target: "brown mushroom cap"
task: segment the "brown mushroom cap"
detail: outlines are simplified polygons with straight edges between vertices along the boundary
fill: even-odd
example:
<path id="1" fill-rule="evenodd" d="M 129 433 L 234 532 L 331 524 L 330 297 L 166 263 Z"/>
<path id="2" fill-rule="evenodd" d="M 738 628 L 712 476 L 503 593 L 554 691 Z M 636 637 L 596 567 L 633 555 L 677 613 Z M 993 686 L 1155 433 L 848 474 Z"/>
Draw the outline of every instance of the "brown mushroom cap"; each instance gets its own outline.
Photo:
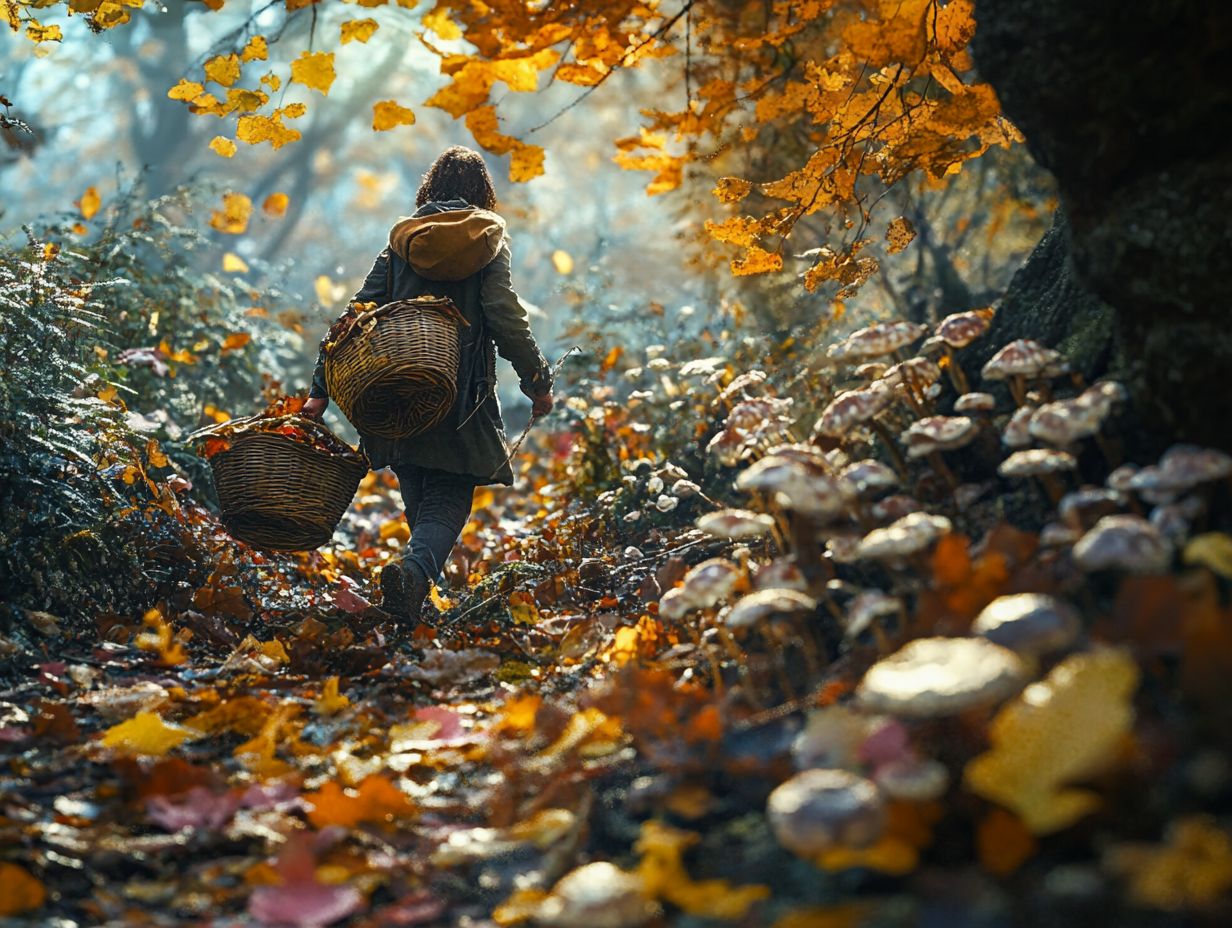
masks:
<path id="1" fill-rule="evenodd" d="M 839 482 L 813 461 L 792 460 L 786 456 L 772 454 L 754 463 L 737 478 L 736 486 L 745 492 L 755 490 L 772 494 L 776 502 L 783 507 L 821 519 L 832 519 L 842 514 L 848 505 Z"/>
<path id="2" fill-rule="evenodd" d="M 970 311 L 952 314 L 941 320 L 935 328 L 936 335 L 953 348 L 964 348 L 987 331 L 991 323 L 990 315 L 978 311 Z"/>
<path id="3" fill-rule="evenodd" d="M 1029 678 L 1028 666 L 1014 652 L 982 638 L 924 638 L 911 641 L 898 651 L 875 664 L 866 673 L 856 692 L 858 703 L 871 710 L 904 717 L 925 718 L 947 716 L 997 703 L 1018 691 Z"/>
<path id="4" fill-rule="evenodd" d="M 927 326 L 905 321 L 894 321 L 875 324 L 852 333 L 841 341 L 831 346 L 827 351 L 827 355 L 836 360 L 848 360 L 874 358 L 889 354 L 917 340 L 927 332 Z"/>
<path id="5" fill-rule="evenodd" d="M 608 861 L 596 861 L 577 868 L 560 879 L 539 906 L 534 917 L 535 924 L 553 928 L 638 928 L 657 915 L 657 908 L 647 896 L 642 880 L 636 875 L 622 870 Z"/>
<path id="6" fill-rule="evenodd" d="M 883 388 L 871 386 L 866 388 L 844 392 L 835 397 L 825 409 L 814 427 L 816 433 L 833 437 L 839 437 L 846 434 L 854 425 L 868 420 L 886 408 L 894 399 L 892 392 Z"/>
<path id="7" fill-rule="evenodd" d="M 1173 551 L 1171 545 L 1150 522 L 1136 515 L 1113 515 L 1104 517 L 1075 544 L 1072 553 L 1075 563 L 1083 570 L 1088 572 L 1106 569 L 1117 569 L 1135 573 L 1160 573 L 1166 571 L 1171 563 Z"/>
<path id="8" fill-rule="evenodd" d="M 725 624 L 733 628 L 750 626 L 759 624 L 774 616 L 810 613 L 816 609 L 817 601 L 807 594 L 791 589 L 781 588 L 760 590 L 742 597 L 723 617 Z"/>
<path id="9" fill-rule="evenodd" d="M 885 804 L 876 786 L 870 781 L 844 770 L 832 769 L 811 769 L 797 774 L 780 785 L 770 794 L 767 804 L 767 820 L 780 844 L 800 856 L 811 857 L 837 846 L 863 847 L 878 841 L 886 825 Z"/>
<path id="10" fill-rule="evenodd" d="M 909 802 L 927 802 L 940 799 L 949 787 L 949 773 L 944 765 L 935 760 L 912 757 L 904 757 L 880 765 L 874 773 L 874 780 L 880 790 L 891 799 Z"/>
<path id="11" fill-rule="evenodd" d="M 1052 376 L 1063 371 L 1065 364 L 1063 356 L 1058 352 L 1034 341 L 1027 339 L 1017 339 L 1004 346 L 985 364 L 981 373 L 985 380 L 1001 380 L 1011 377 L 1023 377 L 1029 379 Z"/>
<path id="12" fill-rule="evenodd" d="M 768 515 L 740 509 L 724 509 L 703 515 L 696 520 L 697 528 L 708 534 L 735 540 L 765 536 L 774 528 L 774 518 Z"/>
<path id="13" fill-rule="evenodd" d="M 869 628 L 878 618 L 899 613 L 903 610 L 903 602 L 898 598 L 875 589 L 860 592 L 846 605 L 846 620 L 843 633 L 844 638 L 856 638 Z"/>
<path id="14" fill-rule="evenodd" d="M 877 383 L 886 387 L 907 387 L 917 392 L 939 381 L 942 372 L 938 365 L 926 357 L 915 357 L 894 365 L 886 370 Z"/>
<path id="15" fill-rule="evenodd" d="M 1080 632 L 1081 623 L 1077 612 L 1068 604 L 1051 596 L 1034 593 L 1021 593 L 998 597 L 983 609 L 972 624 L 971 632 L 1018 653 L 1036 656 L 1070 647 Z"/>
<path id="16" fill-rule="evenodd" d="M 998 473 L 1005 477 L 1028 477 L 1073 470 L 1077 468 L 1077 462 L 1073 455 L 1067 452 L 1050 449 L 1028 449 L 1015 452 L 1005 459 L 998 468 Z"/>
<path id="17" fill-rule="evenodd" d="M 954 411 L 958 413 L 981 412 L 992 412 L 996 406 L 996 401 L 992 394 L 984 392 L 968 392 L 959 397 L 954 404 Z"/>
<path id="18" fill-rule="evenodd" d="M 1085 402 L 1080 398 L 1050 402 L 1039 407 L 1032 413 L 1028 425 L 1028 431 L 1032 437 L 1051 444 L 1064 447 L 1098 433 L 1109 410 L 1109 406 Z"/>
<path id="19" fill-rule="evenodd" d="M 912 512 L 889 525 L 869 532 L 860 543 L 857 554 L 862 558 L 880 559 L 905 557 L 922 551 L 943 535 L 950 532 L 952 525 L 948 518 L 924 512 Z"/>
<path id="20" fill-rule="evenodd" d="M 1005 446 L 1015 448 L 1023 448 L 1032 444 L 1032 438 L 1029 431 L 1029 423 L 1034 410 L 1026 405 L 1015 410 L 1004 427 L 1001 440 Z"/>
<path id="21" fill-rule="evenodd" d="M 979 432 L 975 421 L 965 416 L 930 416 L 918 420 L 902 433 L 900 438 L 907 450 L 908 457 L 917 458 L 939 451 L 956 449 L 971 443 Z"/>
<path id="22" fill-rule="evenodd" d="M 752 579 L 752 584 L 755 589 L 789 589 L 801 592 L 808 592 L 808 582 L 802 571 L 794 559 L 787 557 L 780 557 L 756 569 Z"/>
<path id="23" fill-rule="evenodd" d="M 899 484 L 899 477 L 892 468 L 875 459 L 866 459 L 849 464 L 840 474 L 841 483 L 857 496 L 871 495 L 881 490 L 893 488 Z"/>

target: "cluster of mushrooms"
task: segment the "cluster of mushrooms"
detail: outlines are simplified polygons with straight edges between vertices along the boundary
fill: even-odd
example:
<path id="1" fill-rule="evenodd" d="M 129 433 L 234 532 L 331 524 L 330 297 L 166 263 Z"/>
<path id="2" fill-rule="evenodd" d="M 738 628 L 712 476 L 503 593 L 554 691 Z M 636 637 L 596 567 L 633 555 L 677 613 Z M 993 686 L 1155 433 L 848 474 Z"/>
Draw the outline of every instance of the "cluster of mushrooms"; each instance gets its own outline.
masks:
<path id="1" fill-rule="evenodd" d="M 869 667 L 850 702 L 814 711 L 797 738 L 793 754 L 799 772 L 773 791 L 766 811 L 781 845 L 811 859 L 832 849 L 872 846 L 885 832 L 888 801 L 938 799 L 950 788 L 950 770 L 911 744 L 913 723 L 993 709 L 1036 679 L 1055 660 L 1090 647 L 1078 609 L 1060 598 L 1035 592 L 1001 596 L 985 607 L 964 636 L 915 638 L 901 645 L 886 628 L 902 630 L 914 593 L 929 583 L 928 554 L 968 506 L 996 485 L 960 482 L 943 456 L 977 442 L 1002 459 L 995 472 L 1002 481 L 1033 480 L 1054 516 L 1041 530 L 1041 552 L 1070 561 L 1076 574 L 1100 572 L 1147 573 L 1166 571 L 1206 519 L 1213 489 L 1232 477 L 1232 457 L 1211 449 L 1175 445 L 1153 466 L 1119 464 L 1100 431 L 1127 394 L 1117 382 L 1081 384 L 1058 352 L 1028 340 L 1012 341 L 983 367 L 983 380 L 1006 384 L 1008 397 L 972 391 L 953 355 L 987 331 L 991 314 L 981 311 L 951 315 L 932 329 L 909 322 L 884 322 L 855 331 L 828 352 L 855 382 L 828 402 L 807 442 L 791 440 L 790 400 L 756 395 L 765 376 L 744 374 L 722 392 L 731 412 L 709 449 L 723 464 L 743 466 L 734 486 L 750 498 L 749 508 L 713 510 L 696 520 L 699 531 L 736 542 L 731 555 L 696 564 L 659 602 L 659 614 L 736 655 L 742 636 L 754 633 L 801 647 L 812 671 L 824 662 L 813 633 L 818 617 L 837 623 L 846 642 L 872 639 L 882 657 Z M 1103 486 L 1079 483 L 1078 457 L 1099 450 L 1111 469 Z M 909 492 L 925 464 L 949 488 L 927 506 Z M 957 394 L 949 414 L 937 412 L 947 373 Z M 882 447 L 885 460 L 854 452 Z M 904 358 L 905 350 L 922 340 L 918 353 Z"/>

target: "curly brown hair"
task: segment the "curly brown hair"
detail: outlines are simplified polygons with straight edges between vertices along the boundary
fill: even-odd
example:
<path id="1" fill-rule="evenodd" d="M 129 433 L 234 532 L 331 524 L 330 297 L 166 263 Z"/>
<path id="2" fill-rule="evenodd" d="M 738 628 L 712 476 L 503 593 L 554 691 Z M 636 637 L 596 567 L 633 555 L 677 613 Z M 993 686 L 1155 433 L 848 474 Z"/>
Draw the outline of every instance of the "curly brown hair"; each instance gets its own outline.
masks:
<path id="1" fill-rule="evenodd" d="M 478 152 L 463 146 L 451 146 L 439 155 L 423 176 L 416 198 L 416 205 L 420 206 L 433 201 L 445 201 L 458 198 L 464 199 L 471 205 L 486 209 L 495 209 L 497 201 L 491 176 L 482 157 Z"/>

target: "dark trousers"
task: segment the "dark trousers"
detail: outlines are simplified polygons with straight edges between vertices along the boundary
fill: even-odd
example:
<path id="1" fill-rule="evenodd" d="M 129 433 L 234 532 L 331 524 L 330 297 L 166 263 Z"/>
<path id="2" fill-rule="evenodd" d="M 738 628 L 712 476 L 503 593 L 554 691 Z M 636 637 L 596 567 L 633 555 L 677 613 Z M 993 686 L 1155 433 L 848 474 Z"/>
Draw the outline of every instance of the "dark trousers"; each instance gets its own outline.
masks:
<path id="1" fill-rule="evenodd" d="M 438 579 L 470 515 L 476 481 L 473 477 L 407 464 L 392 464 L 391 468 L 398 479 L 411 537 L 401 556 L 403 564 L 414 563 L 430 581 Z"/>

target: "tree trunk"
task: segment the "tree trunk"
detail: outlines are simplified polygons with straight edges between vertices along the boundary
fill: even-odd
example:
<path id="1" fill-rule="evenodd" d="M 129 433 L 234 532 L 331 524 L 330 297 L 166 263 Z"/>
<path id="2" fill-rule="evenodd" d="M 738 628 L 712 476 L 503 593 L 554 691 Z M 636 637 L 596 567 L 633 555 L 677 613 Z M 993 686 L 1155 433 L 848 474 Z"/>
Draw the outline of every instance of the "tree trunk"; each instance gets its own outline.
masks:
<path id="1" fill-rule="evenodd" d="M 1111 307 L 1111 327 L 1119 352 L 1104 351 L 1104 363 L 1119 355 L 1143 425 L 1161 441 L 1186 440 L 1230 448 L 1232 433 L 1225 420 L 1232 396 L 1225 379 L 1232 370 L 1232 336 L 1226 323 L 1228 282 L 1232 277 L 1232 145 L 1225 130 L 1232 112 L 1232 86 L 1222 70 L 1232 48 L 1232 5 L 1213 2 L 1090 0 L 976 0 L 978 26 L 973 49 L 982 75 L 995 87 L 1007 116 L 1019 126 L 1035 159 L 1055 175 L 1069 230 L 1063 221 L 1047 235 L 1018 276 L 1038 277 L 1037 291 L 1046 291 L 1048 268 L 1074 279 L 1055 288 L 1065 302 L 1051 302 L 1043 314 L 1037 301 L 1007 298 L 1001 326 L 1028 334 L 1038 322 L 1045 342 L 1080 329 L 1093 304 L 1079 294 L 1084 288 Z"/>

